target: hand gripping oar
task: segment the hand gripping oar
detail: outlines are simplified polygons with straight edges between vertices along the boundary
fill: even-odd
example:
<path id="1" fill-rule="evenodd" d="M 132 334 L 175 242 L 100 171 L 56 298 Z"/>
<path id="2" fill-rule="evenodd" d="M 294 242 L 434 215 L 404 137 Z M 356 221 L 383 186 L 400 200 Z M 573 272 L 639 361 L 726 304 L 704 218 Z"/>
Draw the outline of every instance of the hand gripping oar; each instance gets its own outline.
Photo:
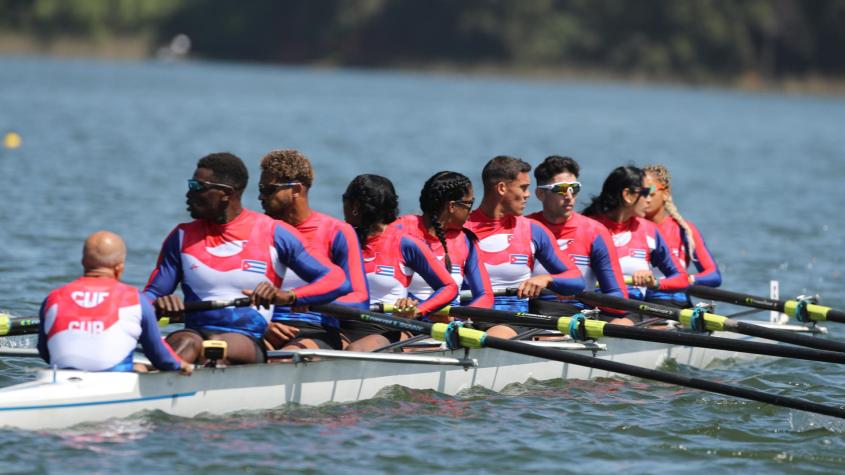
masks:
<path id="1" fill-rule="evenodd" d="M 326 313 L 339 318 L 361 320 L 394 329 L 429 335 L 437 340 L 444 341 L 451 347 L 481 348 L 486 347 L 592 368 L 614 373 L 627 375 L 756 401 L 789 408 L 845 419 L 845 409 L 795 398 L 770 394 L 762 391 L 655 370 L 546 347 L 539 346 L 520 341 L 503 339 L 490 336 L 484 332 L 451 324 L 431 323 L 394 317 L 372 312 L 367 312 L 336 304 L 326 304 L 312 307 L 315 311 Z"/>
<path id="2" fill-rule="evenodd" d="M 797 334 L 788 331 L 770 328 L 755 324 L 731 319 L 723 316 L 704 312 L 698 313 L 693 309 L 678 309 L 647 302 L 622 298 L 594 292 L 583 292 L 576 297 L 581 301 L 594 305 L 599 305 L 662 318 L 679 321 L 684 325 L 696 329 L 710 331 L 729 331 L 756 337 L 789 343 L 806 347 L 832 351 L 845 352 L 845 344 L 837 341 Z M 543 306 L 550 307 L 548 303 Z"/>
<path id="3" fill-rule="evenodd" d="M 749 341 L 668 330 L 658 330 L 607 323 L 603 321 L 572 316 L 555 316 L 458 306 L 444 308 L 450 316 L 478 321 L 557 330 L 564 334 L 569 335 L 575 340 L 592 340 L 608 337 L 714 349 L 719 350 L 807 360 L 842 364 L 845 363 L 845 353 L 759 342 Z M 376 311 L 392 312 L 393 308 L 388 304 L 381 304 Z"/>
<path id="4" fill-rule="evenodd" d="M 0 337 L 9 336 L 33 334 L 38 333 L 39 322 L 39 318 L 35 317 L 15 317 L 5 314 L 0 314 Z M 244 297 L 228 300 L 215 300 L 195 301 L 185 302 L 185 306 L 186 312 L 191 312 L 218 309 L 232 306 L 237 307 L 250 306 L 250 301 L 248 297 Z M 166 316 L 159 319 L 159 326 L 165 326 L 172 323 L 178 323 L 184 321 L 181 319 L 175 319 Z"/>
<path id="5" fill-rule="evenodd" d="M 688 295 L 706 299 L 720 301 L 742 306 L 781 312 L 795 318 L 801 322 L 810 322 L 827 321 L 845 323 L 845 311 L 839 310 L 809 302 L 805 300 L 780 300 L 761 297 L 704 286 L 694 285 L 687 289 Z"/>

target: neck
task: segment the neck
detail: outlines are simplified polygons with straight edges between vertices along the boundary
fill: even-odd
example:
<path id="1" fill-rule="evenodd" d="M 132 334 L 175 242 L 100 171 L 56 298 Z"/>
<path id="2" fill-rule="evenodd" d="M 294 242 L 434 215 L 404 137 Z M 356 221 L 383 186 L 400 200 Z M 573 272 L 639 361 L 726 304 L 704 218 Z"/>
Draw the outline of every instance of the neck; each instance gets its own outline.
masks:
<path id="1" fill-rule="evenodd" d="M 542 214 L 545 220 L 550 223 L 555 224 L 563 224 L 567 222 L 571 218 L 572 214 L 564 215 L 559 215 L 553 214 L 549 212 L 545 209 L 543 209 Z"/>
<path id="2" fill-rule="evenodd" d="M 307 220 L 313 212 L 307 200 L 296 200 L 293 205 L 286 209 L 282 220 L 293 226 L 297 226 Z"/>
<path id="3" fill-rule="evenodd" d="M 479 207 L 480 210 L 487 215 L 495 220 L 501 219 L 508 215 L 505 211 L 501 201 L 497 196 L 494 196 L 485 194 Z"/>
<path id="4" fill-rule="evenodd" d="M 118 276 L 114 269 L 108 268 L 94 268 L 90 269 L 85 269 L 83 276 L 89 278 L 96 278 L 113 279 L 117 280 Z"/>
<path id="5" fill-rule="evenodd" d="M 220 214 L 216 219 L 212 220 L 215 224 L 226 224 L 232 221 L 238 217 L 242 213 L 243 209 L 242 204 L 238 201 L 232 201 Z"/>
<path id="6" fill-rule="evenodd" d="M 624 207 L 613 211 L 607 214 L 607 217 L 612 221 L 619 223 L 623 223 L 629 220 L 633 215 L 633 207 Z"/>
<path id="7" fill-rule="evenodd" d="M 661 224 L 669 215 L 665 208 L 661 208 L 661 209 L 657 211 L 654 215 L 648 217 L 648 219 L 656 223 L 657 224 Z"/>
<path id="8" fill-rule="evenodd" d="M 375 235 L 382 233 L 386 229 L 387 225 L 383 223 L 379 223 L 372 225 L 368 230 L 366 236 L 368 238 Z"/>

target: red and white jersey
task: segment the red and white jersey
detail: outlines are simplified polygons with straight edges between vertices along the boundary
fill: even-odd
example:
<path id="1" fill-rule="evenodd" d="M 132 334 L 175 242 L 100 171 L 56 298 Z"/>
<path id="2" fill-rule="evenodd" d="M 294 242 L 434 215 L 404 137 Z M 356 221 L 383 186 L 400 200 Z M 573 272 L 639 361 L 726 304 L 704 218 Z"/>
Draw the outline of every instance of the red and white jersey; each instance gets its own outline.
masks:
<path id="1" fill-rule="evenodd" d="M 407 234 L 397 226 L 389 226 L 381 233 L 369 237 L 364 245 L 363 252 L 363 259 L 369 285 L 371 303 L 394 303 L 398 298 L 408 297 L 408 288 L 414 274 L 419 274 L 434 291 L 427 299 L 416 306 L 421 314 L 427 314 L 436 311 L 452 302 L 458 294 L 458 288 L 445 268 L 437 259 L 423 242 Z"/>
<path id="2" fill-rule="evenodd" d="M 41 306 L 38 349 L 41 355 L 48 363 L 57 367 L 91 371 L 131 371 L 133 354 L 140 340 L 146 354 L 157 368 L 165 370 L 178 370 L 181 362 L 161 339 L 152 305 L 145 299 L 141 299 L 137 289 L 110 278 L 82 277 L 50 293 Z"/>
<path id="3" fill-rule="evenodd" d="M 464 230 L 447 230 L 444 235 L 448 248 L 451 265 L 450 274 L 460 290 L 465 283 L 472 293 L 472 300 L 463 305 L 485 308 L 490 308 L 493 304 L 493 295 L 489 277 L 486 268 L 480 260 L 477 244 Z M 425 227 L 422 216 L 416 215 L 404 215 L 392 224 L 398 226 L 405 232 L 425 243 L 441 264 L 445 262 L 445 251 L 442 244 L 438 238 L 430 233 Z M 432 293 L 432 289 L 419 274 L 415 273 L 408 288 L 409 295 L 419 300 L 427 299 Z M 458 303 L 457 298 L 453 305 Z"/>

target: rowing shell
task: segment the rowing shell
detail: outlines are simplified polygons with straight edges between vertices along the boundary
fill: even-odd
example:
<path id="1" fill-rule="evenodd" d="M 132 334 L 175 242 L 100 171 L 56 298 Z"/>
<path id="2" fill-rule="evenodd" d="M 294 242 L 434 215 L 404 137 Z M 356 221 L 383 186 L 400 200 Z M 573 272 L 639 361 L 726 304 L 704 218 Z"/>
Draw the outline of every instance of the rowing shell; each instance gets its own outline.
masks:
<path id="1" fill-rule="evenodd" d="M 394 385 L 417 389 L 429 389 L 452 395 L 477 385 L 497 392 L 508 385 L 529 380 L 584 379 L 609 376 L 607 372 L 492 349 L 454 350 L 443 349 L 405 353 L 365 353 L 325 350 L 302 350 L 287 352 L 273 352 L 270 356 L 289 356 L 293 362 L 198 369 L 189 377 L 170 372 L 137 373 L 125 372 L 91 372 L 46 369 L 38 371 L 36 380 L 0 389 L 0 425 L 30 430 L 63 428 L 82 423 L 125 417 L 142 411 L 159 410 L 175 416 L 192 417 L 201 414 L 220 414 L 248 410 L 266 410 L 290 403 L 317 405 L 329 402 L 352 402 L 376 397 L 382 389 Z M 747 354 L 647 342 L 606 338 L 599 343 L 539 342 L 532 343 L 572 351 L 593 352 L 597 357 L 655 369 L 669 359 L 694 367 L 704 367 L 715 359 L 748 358 Z M 747 338 L 733 333 L 717 333 L 722 337 Z M 808 331 L 803 327 L 789 326 L 798 331 Z"/>

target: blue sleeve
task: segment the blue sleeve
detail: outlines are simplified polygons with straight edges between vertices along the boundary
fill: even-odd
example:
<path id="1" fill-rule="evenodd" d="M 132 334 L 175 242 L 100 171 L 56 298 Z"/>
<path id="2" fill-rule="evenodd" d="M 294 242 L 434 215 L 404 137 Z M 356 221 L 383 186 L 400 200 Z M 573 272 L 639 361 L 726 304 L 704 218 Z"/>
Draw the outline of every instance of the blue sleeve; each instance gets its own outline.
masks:
<path id="1" fill-rule="evenodd" d="M 400 250 L 405 264 L 415 272 L 419 274 L 432 289 L 433 293 L 418 306 L 418 310 L 423 314 L 439 310 L 449 304 L 458 295 L 458 288 L 448 271 L 427 248 L 424 249 L 408 236 L 403 236 L 400 241 Z"/>
<path id="2" fill-rule="evenodd" d="M 150 300 L 154 300 L 159 297 L 173 294 L 178 284 L 182 281 L 183 273 L 181 258 L 179 231 L 177 226 L 165 240 L 161 249 L 156 267 L 153 271 L 144 290 L 144 296 Z"/>
<path id="3" fill-rule="evenodd" d="M 309 284 L 291 290 L 296 294 L 296 305 L 307 305 L 331 302 L 337 298 L 348 293 L 352 289 L 342 269 L 325 260 L 325 264 L 319 259 L 308 251 L 299 239 L 281 226 L 276 225 L 274 235 L 274 244 L 281 262 L 286 266 L 292 269 L 297 275 Z"/>
<path id="4" fill-rule="evenodd" d="M 155 368 L 165 371 L 173 371 L 181 369 L 181 362 L 167 345 L 162 340 L 154 310 L 151 303 L 143 297 L 139 299 L 142 307 L 141 332 L 139 340 L 145 355 L 148 358 Z"/>
<path id="5" fill-rule="evenodd" d="M 584 290 L 585 282 L 581 273 L 571 260 L 569 266 L 562 258 L 563 254 L 556 242 L 551 237 L 550 232 L 538 223 L 531 222 L 532 241 L 535 247 L 535 257 L 552 276 L 552 281 L 549 288 L 558 294 L 567 295 L 574 295 Z"/>
<path id="6" fill-rule="evenodd" d="M 44 306 L 46 302 L 46 298 L 39 310 L 39 320 L 38 335 L 37 348 L 40 356 L 49 366 L 50 362 L 50 357 L 47 343 L 47 339 L 44 325 L 45 321 Z"/>
<path id="7" fill-rule="evenodd" d="M 614 264 L 618 265 L 618 260 L 615 264 L 607 244 L 601 235 L 597 235 L 591 245 L 590 254 L 590 265 L 595 275 L 602 293 L 623 298 L 627 298 L 620 285 L 620 280 L 616 274 Z"/>
<path id="8" fill-rule="evenodd" d="M 359 244 L 354 234 L 349 237 L 342 231 L 338 231 L 332 241 L 331 252 L 331 259 L 334 264 L 342 268 L 352 291 L 339 299 L 336 303 L 364 310 L 369 310 L 369 287 L 364 268 Z M 354 242 L 349 241 L 354 238 Z"/>

